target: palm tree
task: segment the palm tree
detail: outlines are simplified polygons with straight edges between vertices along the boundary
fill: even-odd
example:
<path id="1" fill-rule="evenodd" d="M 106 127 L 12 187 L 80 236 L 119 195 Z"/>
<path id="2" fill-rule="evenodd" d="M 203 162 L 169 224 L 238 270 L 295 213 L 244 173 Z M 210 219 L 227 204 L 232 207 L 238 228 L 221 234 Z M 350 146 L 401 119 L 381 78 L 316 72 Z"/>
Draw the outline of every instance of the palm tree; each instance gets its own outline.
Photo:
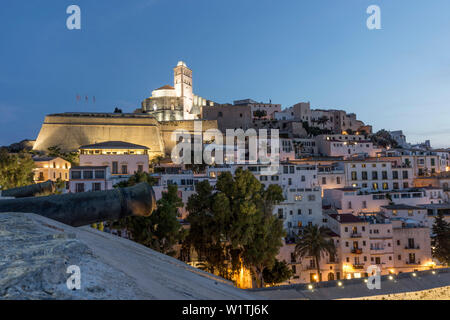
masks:
<path id="1" fill-rule="evenodd" d="M 297 239 L 294 253 L 296 257 L 304 257 L 308 256 L 314 258 L 317 271 L 318 281 L 321 281 L 320 267 L 320 263 L 321 257 L 323 257 L 325 253 L 329 253 L 330 257 L 335 255 L 336 249 L 333 240 L 327 235 L 328 229 L 314 225 L 310 225 L 305 227 Z"/>

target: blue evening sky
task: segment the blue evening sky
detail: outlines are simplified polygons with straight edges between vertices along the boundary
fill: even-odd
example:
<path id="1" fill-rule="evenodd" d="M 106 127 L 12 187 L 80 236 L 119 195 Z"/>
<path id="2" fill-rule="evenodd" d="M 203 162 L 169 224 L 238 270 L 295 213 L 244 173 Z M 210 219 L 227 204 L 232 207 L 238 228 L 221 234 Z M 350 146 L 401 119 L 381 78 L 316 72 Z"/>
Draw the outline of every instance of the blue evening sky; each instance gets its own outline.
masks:
<path id="1" fill-rule="evenodd" d="M 142 100 L 151 95 L 151 90 L 173 82 L 173 68 L 180 59 L 194 70 L 194 92 L 203 97 L 222 103 L 245 98 L 282 104 L 283 109 L 301 101 L 310 101 L 313 108 L 340 108 L 357 113 L 359 119 L 374 126 L 375 131 L 384 128 L 390 130 L 403 129 L 410 143 L 431 139 L 434 147 L 450 147 L 450 0 L 418 1 L 394 0 L 182 0 L 3 0 L 0 5 L 0 146 L 28 138 L 36 139 L 45 114 L 74 111 L 111 112 L 117 106 L 130 113 L 139 106 Z M 66 27 L 66 8 L 71 4 L 78 4 L 82 11 L 82 29 L 70 31 Z M 381 6 L 382 30 L 368 30 L 366 26 L 366 9 L 371 3 Z M 77 102 L 76 95 L 89 96 L 89 102 Z"/>

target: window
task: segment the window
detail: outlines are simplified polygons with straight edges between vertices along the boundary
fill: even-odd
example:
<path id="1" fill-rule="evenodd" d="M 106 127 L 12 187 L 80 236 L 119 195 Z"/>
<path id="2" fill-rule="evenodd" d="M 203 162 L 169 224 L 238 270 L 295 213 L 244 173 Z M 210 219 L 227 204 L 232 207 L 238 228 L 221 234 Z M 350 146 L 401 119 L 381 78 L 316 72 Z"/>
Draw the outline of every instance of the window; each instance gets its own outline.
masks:
<path id="1" fill-rule="evenodd" d="M 143 172 L 143 165 L 138 165 L 138 172 Z"/>
<path id="2" fill-rule="evenodd" d="M 73 171 L 71 172 L 72 178 L 73 179 L 81 179 L 81 171 Z"/>
<path id="3" fill-rule="evenodd" d="M 309 195 L 308 197 L 308 201 L 315 201 L 315 195 Z"/>
<path id="4" fill-rule="evenodd" d="M 397 180 L 399 177 L 398 171 L 394 171 L 392 172 L 393 174 L 393 179 Z"/>
<path id="5" fill-rule="evenodd" d="M 77 193 L 84 192 L 84 183 L 78 183 L 76 184 L 76 188 L 75 192 Z"/>
<path id="6" fill-rule="evenodd" d="M 308 209 L 308 214 L 311 215 L 312 215 L 312 209 Z"/>
<path id="7" fill-rule="evenodd" d="M 121 168 L 121 173 L 123 174 L 127 174 L 128 172 L 128 170 L 127 165 L 122 165 Z"/>
<path id="8" fill-rule="evenodd" d="M 376 171 L 372 171 L 372 180 L 377 180 L 378 178 L 378 172 Z"/>
<path id="9" fill-rule="evenodd" d="M 367 171 L 363 171 L 362 174 L 362 180 L 368 180 L 368 176 Z"/>
<path id="10" fill-rule="evenodd" d="M 91 170 L 87 171 L 83 171 L 83 179 L 93 179 L 93 171 L 89 171 Z"/>
<path id="11" fill-rule="evenodd" d="M 39 172 L 39 181 L 43 181 L 44 180 L 44 176 L 43 172 Z"/>
<path id="12" fill-rule="evenodd" d="M 352 171 L 351 173 L 351 177 L 352 181 L 356 181 L 357 179 L 357 172 L 356 171 Z"/>
<path id="13" fill-rule="evenodd" d="M 280 208 L 278 210 L 278 217 L 279 219 L 283 219 L 283 210 L 284 209 Z"/>
<path id="14" fill-rule="evenodd" d="M 403 179 L 408 179 L 408 171 L 403 171 L 402 173 Z"/>
<path id="15" fill-rule="evenodd" d="M 118 163 L 117 161 L 113 161 L 112 164 L 112 174 L 118 174 Z"/>
<path id="16" fill-rule="evenodd" d="M 382 178 L 383 180 L 387 180 L 388 178 L 388 172 L 386 171 L 382 171 Z"/>
<path id="17" fill-rule="evenodd" d="M 93 187 L 92 190 L 95 191 L 101 191 L 101 183 L 93 183 Z"/>
<path id="18" fill-rule="evenodd" d="M 326 177 L 322 177 L 322 185 L 326 185 L 327 181 L 326 183 Z"/>
<path id="19" fill-rule="evenodd" d="M 374 190 L 378 190 L 378 183 L 373 183 L 373 188 Z"/>
<path id="20" fill-rule="evenodd" d="M 340 177 L 336 177 L 336 182 L 337 184 L 341 184 L 341 178 Z"/>
<path id="21" fill-rule="evenodd" d="M 301 209 L 298 209 L 297 214 L 299 215 L 303 214 L 302 213 Z"/>
<path id="22" fill-rule="evenodd" d="M 95 170 L 95 178 L 98 179 L 103 179 L 105 178 L 105 174 L 104 170 Z"/>

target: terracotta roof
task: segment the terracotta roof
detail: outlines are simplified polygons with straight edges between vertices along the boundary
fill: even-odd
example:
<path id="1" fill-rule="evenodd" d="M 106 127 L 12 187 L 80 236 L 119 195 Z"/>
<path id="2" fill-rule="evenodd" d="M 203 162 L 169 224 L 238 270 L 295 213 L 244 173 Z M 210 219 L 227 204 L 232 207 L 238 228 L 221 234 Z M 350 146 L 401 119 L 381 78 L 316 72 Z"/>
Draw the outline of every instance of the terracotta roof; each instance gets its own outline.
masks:
<path id="1" fill-rule="evenodd" d="M 79 150 L 80 149 L 141 149 L 148 150 L 149 148 L 145 146 L 130 143 L 121 141 L 106 141 L 108 142 L 103 142 L 95 144 L 80 146 Z"/>

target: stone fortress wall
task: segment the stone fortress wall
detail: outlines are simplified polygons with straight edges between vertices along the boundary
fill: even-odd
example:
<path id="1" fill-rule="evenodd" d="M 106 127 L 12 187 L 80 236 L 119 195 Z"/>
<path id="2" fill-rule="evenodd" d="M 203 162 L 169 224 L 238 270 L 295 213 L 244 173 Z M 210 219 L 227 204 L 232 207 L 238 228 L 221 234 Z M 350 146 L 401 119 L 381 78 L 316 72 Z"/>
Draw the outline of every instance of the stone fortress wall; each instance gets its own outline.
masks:
<path id="1" fill-rule="evenodd" d="M 46 115 L 45 119 L 33 148 L 33 150 L 46 152 L 49 147 L 56 146 L 60 147 L 62 151 L 66 152 L 71 151 L 77 151 L 80 146 L 85 145 L 109 141 L 122 141 L 145 146 L 150 147 L 149 154 L 150 158 L 159 155 L 169 155 L 173 146 L 175 145 L 175 141 L 171 141 L 171 135 L 174 129 L 183 129 L 193 134 L 194 132 L 194 122 L 185 120 L 183 121 L 176 121 L 158 122 L 152 115 L 146 114 L 97 113 L 63 113 L 59 114 Z M 203 131 L 212 128 L 217 128 L 217 121 L 203 121 Z"/>

